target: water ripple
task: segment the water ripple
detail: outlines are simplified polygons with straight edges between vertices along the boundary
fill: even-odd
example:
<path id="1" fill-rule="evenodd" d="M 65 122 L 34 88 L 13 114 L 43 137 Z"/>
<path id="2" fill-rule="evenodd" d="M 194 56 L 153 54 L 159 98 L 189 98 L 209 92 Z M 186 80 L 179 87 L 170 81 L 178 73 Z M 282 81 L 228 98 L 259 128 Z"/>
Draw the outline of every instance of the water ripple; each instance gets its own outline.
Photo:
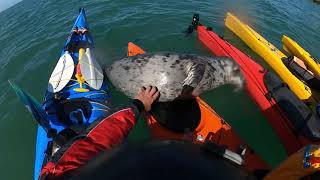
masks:
<path id="1" fill-rule="evenodd" d="M 164 0 L 153 1 L 147 0 L 119 0 L 115 1 L 105 0 L 24 0 L 13 7 L 0 13 L 0 110 L 2 114 L 0 121 L 8 118 L 19 102 L 8 86 L 7 79 L 11 79 L 20 84 L 38 97 L 42 97 L 49 76 L 59 55 L 63 43 L 77 15 L 78 7 L 85 7 L 90 27 L 96 43 L 96 55 L 98 60 L 105 65 L 125 56 L 126 45 L 129 40 L 136 41 L 143 47 L 149 51 L 175 51 L 179 52 L 203 54 L 207 53 L 197 42 L 195 36 L 185 39 L 182 32 L 190 24 L 193 13 L 200 13 L 201 22 L 211 27 L 221 35 L 225 29 L 223 20 L 227 11 L 233 12 L 281 49 L 281 34 L 287 34 L 298 42 L 314 56 L 320 58 L 319 48 L 320 44 L 320 6 L 313 4 L 311 0 L 214 0 L 195 1 L 191 0 L 180 1 Z M 12 120 L 12 124 L 19 124 L 19 120 L 26 118 L 22 114 L 20 119 Z"/>

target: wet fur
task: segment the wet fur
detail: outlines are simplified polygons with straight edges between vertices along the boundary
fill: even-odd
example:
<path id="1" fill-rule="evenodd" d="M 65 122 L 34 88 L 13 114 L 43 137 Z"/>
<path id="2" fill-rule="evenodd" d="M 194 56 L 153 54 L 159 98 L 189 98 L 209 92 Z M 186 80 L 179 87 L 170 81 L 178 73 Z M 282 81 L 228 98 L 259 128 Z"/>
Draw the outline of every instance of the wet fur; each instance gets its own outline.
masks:
<path id="1" fill-rule="evenodd" d="M 243 79 L 238 65 L 236 65 L 231 59 L 220 57 L 209 57 L 185 54 L 165 53 L 157 53 L 155 54 L 144 54 L 125 58 L 115 62 L 106 69 L 107 76 L 113 85 L 128 96 L 132 98 L 137 94 L 141 86 L 146 86 L 150 85 L 157 86 L 161 94 L 159 101 L 170 101 L 177 98 L 187 98 L 193 96 L 197 96 L 204 92 L 208 91 L 225 84 L 233 84 L 241 88 L 243 84 Z"/>

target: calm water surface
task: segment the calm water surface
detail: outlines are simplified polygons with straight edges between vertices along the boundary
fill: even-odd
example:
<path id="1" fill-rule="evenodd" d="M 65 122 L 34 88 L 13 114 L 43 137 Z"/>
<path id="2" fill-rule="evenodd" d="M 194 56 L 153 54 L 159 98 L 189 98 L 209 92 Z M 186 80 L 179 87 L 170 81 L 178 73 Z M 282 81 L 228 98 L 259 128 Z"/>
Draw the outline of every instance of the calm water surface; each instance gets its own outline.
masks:
<path id="1" fill-rule="evenodd" d="M 149 52 L 168 51 L 210 55 L 197 40 L 196 35 L 185 38 L 182 32 L 190 23 L 193 13 L 200 13 L 202 23 L 213 27 L 214 30 L 250 55 L 256 57 L 245 45 L 231 33 L 225 30 L 223 23 L 224 16 L 227 11 L 231 11 L 253 27 L 270 41 L 281 48 L 281 35 L 286 34 L 296 40 L 315 57 L 320 58 L 320 37 L 319 33 L 320 25 L 320 7 L 308 0 L 210 0 L 197 1 L 189 0 L 181 1 L 119 0 L 115 1 L 103 0 L 78 1 L 74 0 L 25 0 L 0 13 L 0 148 L 0 179 L 31 179 L 33 174 L 33 168 L 35 145 L 36 126 L 31 117 L 10 88 L 7 79 L 12 80 L 41 101 L 47 85 L 48 78 L 55 65 L 60 51 L 67 35 L 77 15 L 78 7 L 85 7 L 89 23 L 96 45 L 96 57 L 103 65 L 107 65 L 116 60 L 125 56 L 127 41 L 134 41 Z M 238 134 L 270 165 L 275 166 L 286 156 L 282 147 L 266 120 L 244 92 L 234 92 L 231 87 L 226 86 L 204 95 L 204 99 L 223 117 L 230 123 Z M 148 134 L 142 120 L 130 136 L 130 140 L 136 142 L 148 139 Z M 114 92 L 114 96 L 117 103 L 123 103 L 127 100 L 122 94 Z M 262 62 L 258 57 L 257 61 Z"/>

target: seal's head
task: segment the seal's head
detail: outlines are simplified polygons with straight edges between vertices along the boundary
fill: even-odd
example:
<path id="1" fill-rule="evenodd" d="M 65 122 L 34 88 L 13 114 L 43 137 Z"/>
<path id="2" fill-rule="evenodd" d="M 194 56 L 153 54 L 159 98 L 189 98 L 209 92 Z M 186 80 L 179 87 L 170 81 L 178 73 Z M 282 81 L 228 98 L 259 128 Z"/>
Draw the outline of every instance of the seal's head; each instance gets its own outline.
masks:
<path id="1" fill-rule="evenodd" d="M 228 58 L 224 58 L 226 59 L 220 59 L 222 65 L 226 72 L 227 76 L 227 81 L 234 85 L 239 89 L 243 88 L 245 81 L 243 76 L 241 72 L 240 66 L 233 61 Z"/>

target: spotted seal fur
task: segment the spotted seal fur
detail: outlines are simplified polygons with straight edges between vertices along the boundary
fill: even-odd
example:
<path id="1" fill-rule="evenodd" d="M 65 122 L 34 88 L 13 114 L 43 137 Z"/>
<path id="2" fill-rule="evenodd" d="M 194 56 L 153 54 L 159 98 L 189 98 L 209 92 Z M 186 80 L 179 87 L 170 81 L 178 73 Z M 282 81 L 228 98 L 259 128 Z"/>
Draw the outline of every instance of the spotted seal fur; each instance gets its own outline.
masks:
<path id="1" fill-rule="evenodd" d="M 157 87 L 160 92 L 159 102 L 164 102 L 171 101 L 177 98 L 183 98 L 193 96 L 198 96 L 202 93 L 226 84 L 233 84 L 241 88 L 243 84 L 243 78 L 238 65 L 234 63 L 231 59 L 223 57 L 209 57 L 185 54 L 167 53 L 161 53 L 149 54 L 151 53 L 125 58 L 114 62 L 112 65 L 105 69 L 108 77 L 112 84 L 118 89 L 123 92 L 128 96 L 132 98 L 134 97 L 142 86 L 152 85 Z"/>

